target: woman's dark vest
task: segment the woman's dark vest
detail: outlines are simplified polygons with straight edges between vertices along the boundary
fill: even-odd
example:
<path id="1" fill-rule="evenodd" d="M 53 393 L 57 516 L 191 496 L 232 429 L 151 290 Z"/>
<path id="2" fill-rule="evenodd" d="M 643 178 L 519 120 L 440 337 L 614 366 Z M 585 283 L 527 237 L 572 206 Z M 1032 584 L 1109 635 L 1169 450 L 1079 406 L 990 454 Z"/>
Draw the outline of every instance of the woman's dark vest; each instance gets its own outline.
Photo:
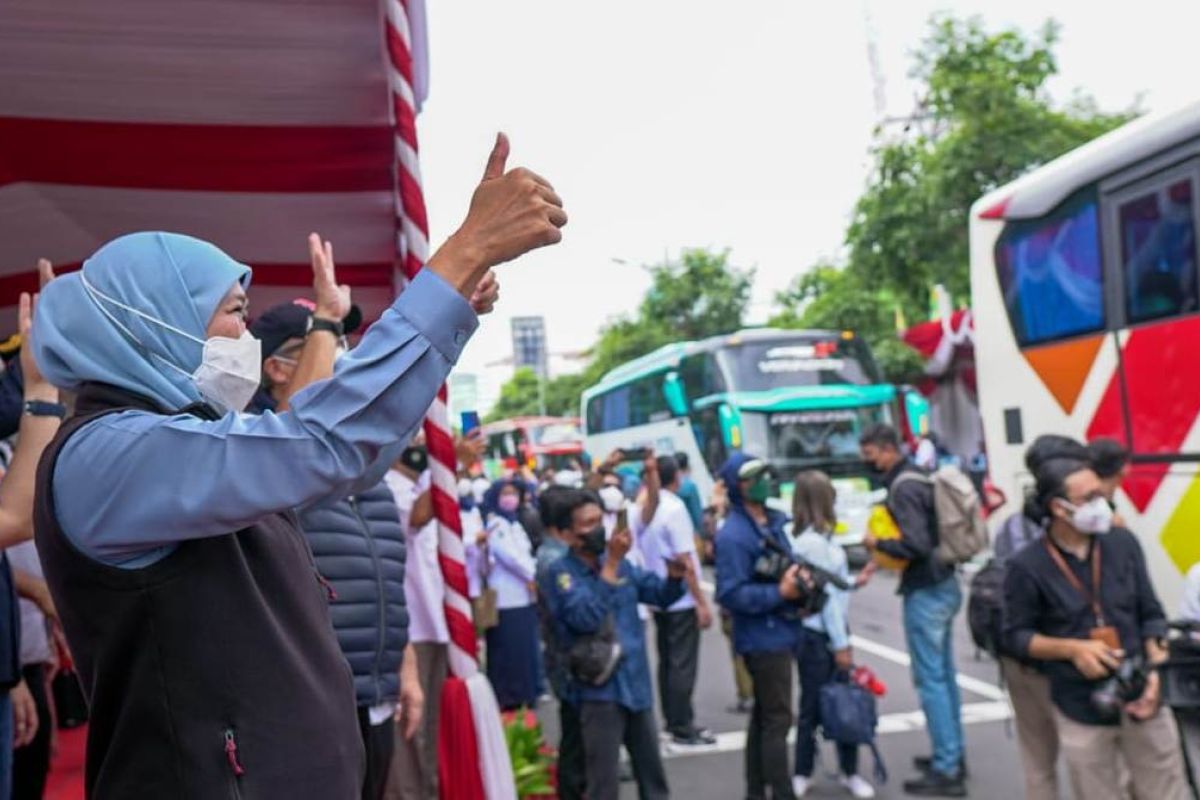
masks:
<path id="1" fill-rule="evenodd" d="M 393 493 L 383 481 L 371 489 L 351 497 L 323 502 L 300 513 L 300 522 L 322 575 L 331 582 L 337 595 L 330 608 L 334 628 L 343 653 L 351 667 L 359 706 L 368 707 L 399 699 L 398 675 L 408 637 L 408 614 L 404 587 L 405 539 Z"/>
<path id="2" fill-rule="evenodd" d="M 93 385 L 83 387 L 72 416 L 47 448 L 39 465 L 35 515 L 36 545 L 90 704 L 91 718 L 87 747 L 86 786 L 88 798 L 272 798 L 346 800 L 360 796 L 364 761 L 350 672 L 331 627 L 327 596 L 305 540 L 291 516 L 275 513 L 238 532 L 181 543 L 170 555 L 147 567 L 128 570 L 99 563 L 73 547 L 56 520 L 55 499 L 51 482 L 62 447 L 75 432 L 104 414 L 131 409 L 163 413 L 150 402 L 112 387 Z M 187 486 L 150 486 L 144 492 L 187 491 Z M 280 474 L 265 479 L 286 479 L 287 464 L 280 464 Z M 113 451 L 114 464 L 128 455 Z M 122 499 L 136 505 L 138 496 Z"/>

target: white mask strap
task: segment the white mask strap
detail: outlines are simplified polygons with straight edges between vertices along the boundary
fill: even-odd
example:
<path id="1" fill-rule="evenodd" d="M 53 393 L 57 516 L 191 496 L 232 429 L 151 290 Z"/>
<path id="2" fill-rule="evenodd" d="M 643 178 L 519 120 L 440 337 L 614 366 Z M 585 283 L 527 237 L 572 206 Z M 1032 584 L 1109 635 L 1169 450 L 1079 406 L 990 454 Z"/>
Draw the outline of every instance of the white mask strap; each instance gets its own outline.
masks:
<path id="1" fill-rule="evenodd" d="M 128 336 L 131 340 L 148 353 L 184 376 L 190 378 L 191 374 L 174 364 L 171 360 L 160 355 L 147 346 L 123 323 L 112 314 L 100 301 L 100 298 L 116 306 L 198 343 L 203 346 L 204 342 L 189 334 L 138 310 L 112 298 L 96 289 L 87 279 L 85 272 L 81 269 L 79 273 L 81 281 L 90 299 L 95 305 L 111 322 Z"/>
<path id="2" fill-rule="evenodd" d="M 204 340 L 196 337 L 155 317 L 123 303 L 101 292 L 89 283 L 83 270 L 80 270 L 80 277 L 85 287 L 89 293 L 148 321 L 193 341 L 203 346 L 205 344 Z M 112 314 L 107 315 L 113 320 Z"/>

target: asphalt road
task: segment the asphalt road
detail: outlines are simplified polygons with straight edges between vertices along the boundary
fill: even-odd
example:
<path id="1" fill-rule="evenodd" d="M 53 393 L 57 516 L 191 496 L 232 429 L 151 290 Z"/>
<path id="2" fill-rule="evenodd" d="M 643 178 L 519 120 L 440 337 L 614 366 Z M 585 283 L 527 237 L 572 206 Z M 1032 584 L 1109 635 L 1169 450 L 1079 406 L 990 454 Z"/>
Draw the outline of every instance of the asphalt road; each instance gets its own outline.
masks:
<path id="1" fill-rule="evenodd" d="M 911 683 L 900 616 L 900 599 L 895 593 L 896 577 L 880 572 L 871 585 L 856 593 L 851 611 L 857 662 L 869 665 L 888 686 L 888 693 L 880 702 L 879 746 L 891 776 L 888 784 L 878 787 L 878 798 L 904 798 L 901 782 L 914 775 L 911 758 L 931 752 L 922 714 Z M 700 673 L 695 698 L 697 722 L 718 734 L 719 743 L 711 748 L 682 752 L 664 745 L 665 764 L 674 798 L 734 800 L 744 797 L 743 752 L 746 717 L 729 711 L 735 696 L 728 642 L 716 626 L 702 636 Z M 960 613 L 955 642 L 963 702 L 970 797 L 980 800 L 1011 800 L 1022 796 L 1021 770 L 1015 739 L 1007 735 L 1008 706 L 998 685 L 996 666 L 986 654 L 977 654 Z M 837 763 L 830 745 L 824 745 L 811 798 L 849 797 L 833 775 Z M 555 709 L 551 701 L 541 709 L 550 742 L 556 742 Z M 861 772 L 868 776 L 873 762 L 868 751 L 860 755 Z M 634 784 L 623 785 L 621 798 L 637 798 Z M 653 658 L 654 651 L 652 635 L 649 649 Z"/>

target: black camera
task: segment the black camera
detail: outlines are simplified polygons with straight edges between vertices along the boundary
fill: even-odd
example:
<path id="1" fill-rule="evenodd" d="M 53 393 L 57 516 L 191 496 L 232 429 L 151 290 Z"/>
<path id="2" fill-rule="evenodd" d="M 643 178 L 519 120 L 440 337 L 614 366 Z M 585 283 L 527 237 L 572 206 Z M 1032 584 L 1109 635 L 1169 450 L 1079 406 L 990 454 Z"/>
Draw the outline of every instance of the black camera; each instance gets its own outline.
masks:
<path id="1" fill-rule="evenodd" d="M 1158 666 L 1161 679 L 1163 703 L 1174 710 L 1194 713 L 1200 710 L 1200 623 L 1188 620 L 1178 620 L 1170 623 L 1173 634 L 1168 641 L 1168 660 Z"/>
<path id="2" fill-rule="evenodd" d="M 800 594 L 792 603 L 797 613 L 804 617 L 820 613 L 827 602 L 826 586 L 831 585 L 843 590 L 851 588 L 847 582 L 827 570 L 816 566 L 794 554 L 772 538 L 764 537 L 763 542 L 768 550 L 757 558 L 754 565 L 754 578 L 761 582 L 778 583 L 792 566 L 801 566 L 811 578 L 799 573 L 795 579 Z"/>
<path id="3" fill-rule="evenodd" d="M 1097 688 L 1093 690 L 1090 697 L 1093 708 L 1106 719 L 1118 719 L 1124 706 L 1139 699 L 1145 691 L 1149 672 L 1144 657 L 1140 655 L 1132 655 L 1123 659 L 1111 676 L 1103 680 Z"/>

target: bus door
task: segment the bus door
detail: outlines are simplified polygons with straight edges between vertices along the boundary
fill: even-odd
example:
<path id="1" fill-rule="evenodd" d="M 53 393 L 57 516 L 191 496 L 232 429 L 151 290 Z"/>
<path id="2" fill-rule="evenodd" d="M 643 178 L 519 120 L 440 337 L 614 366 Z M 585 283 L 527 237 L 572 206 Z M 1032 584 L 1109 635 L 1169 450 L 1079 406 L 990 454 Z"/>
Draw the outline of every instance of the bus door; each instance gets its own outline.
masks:
<path id="1" fill-rule="evenodd" d="M 1117 321 L 1117 366 L 1088 429 L 1088 439 L 1107 436 L 1126 442 L 1134 454 L 1134 466 L 1123 487 L 1139 513 L 1146 513 L 1159 491 L 1172 495 L 1172 506 L 1187 492 L 1200 457 L 1200 447 L 1193 429 L 1200 409 L 1200 369 L 1196 368 L 1196 342 L 1200 340 L 1200 293 L 1196 232 L 1199 228 L 1197 193 L 1200 161 L 1194 160 L 1145 176 L 1119 176 L 1102 187 L 1103 232 L 1109 316 Z M 1196 510 L 1196 522 L 1200 522 L 1200 489 L 1194 489 Z"/>

